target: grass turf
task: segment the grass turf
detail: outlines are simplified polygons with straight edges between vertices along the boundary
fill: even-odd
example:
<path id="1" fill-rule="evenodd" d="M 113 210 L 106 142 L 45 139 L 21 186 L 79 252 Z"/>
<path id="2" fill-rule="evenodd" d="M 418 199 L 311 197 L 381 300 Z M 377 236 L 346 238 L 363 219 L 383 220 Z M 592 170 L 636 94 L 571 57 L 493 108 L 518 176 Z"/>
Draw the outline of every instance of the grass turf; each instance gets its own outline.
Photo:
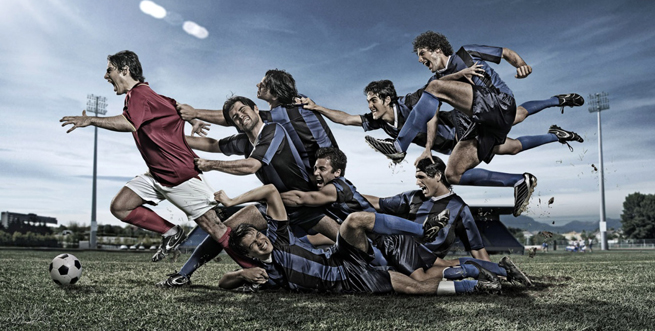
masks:
<path id="1" fill-rule="evenodd" d="M 63 288 L 53 283 L 48 272 L 49 262 L 62 251 L 0 250 L 0 328 L 7 330 L 153 330 L 294 329 L 322 330 L 331 329 L 356 329 L 513 330 L 646 330 L 655 328 L 655 251 L 619 251 L 584 253 L 555 253 L 539 254 L 533 259 L 515 254 L 512 258 L 536 283 L 532 288 L 504 283 L 504 295 L 419 296 L 385 295 L 335 295 L 264 292 L 245 294 L 222 290 L 217 287 L 218 278 L 225 272 L 238 267 L 226 257 L 220 263 L 210 262 L 194 274 L 192 287 L 172 290 L 155 288 L 154 284 L 182 265 L 187 254 L 175 263 L 165 261 L 149 263 L 151 253 L 71 251 L 83 264 L 83 276 L 76 285 Z M 502 256 L 492 256 L 492 260 L 498 261 Z"/>

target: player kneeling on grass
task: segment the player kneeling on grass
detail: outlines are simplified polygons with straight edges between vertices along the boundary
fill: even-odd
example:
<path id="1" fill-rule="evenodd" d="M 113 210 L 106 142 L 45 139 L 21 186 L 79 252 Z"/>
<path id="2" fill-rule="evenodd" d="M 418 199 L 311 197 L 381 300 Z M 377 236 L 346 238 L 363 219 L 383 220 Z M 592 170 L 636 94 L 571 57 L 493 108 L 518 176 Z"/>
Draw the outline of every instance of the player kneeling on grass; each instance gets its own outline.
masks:
<path id="1" fill-rule="evenodd" d="M 225 196 L 217 197 L 220 201 L 229 200 L 227 204 L 236 204 L 252 201 L 265 200 L 268 207 L 266 219 L 268 226 L 262 233 L 255 226 L 244 223 L 236 227 L 230 235 L 229 243 L 231 248 L 261 262 L 262 267 L 249 268 L 227 273 L 219 280 L 219 286 L 225 289 L 232 289 L 247 285 L 280 287 L 288 290 L 301 291 L 341 293 L 391 293 L 416 294 L 442 294 L 484 292 L 500 292 L 501 286 L 497 277 L 480 267 L 479 272 L 485 280 L 444 281 L 439 276 L 423 280 L 418 280 L 387 267 L 374 266 L 370 262 L 374 259 L 372 247 L 366 234 L 372 231 L 376 220 L 367 220 L 347 218 L 340 227 L 336 243 L 328 250 L 319 250 L 298 240 L 289 229 L 285 208 L 278 192 L 272 185 L 265 185 L 231 200 Z"/>

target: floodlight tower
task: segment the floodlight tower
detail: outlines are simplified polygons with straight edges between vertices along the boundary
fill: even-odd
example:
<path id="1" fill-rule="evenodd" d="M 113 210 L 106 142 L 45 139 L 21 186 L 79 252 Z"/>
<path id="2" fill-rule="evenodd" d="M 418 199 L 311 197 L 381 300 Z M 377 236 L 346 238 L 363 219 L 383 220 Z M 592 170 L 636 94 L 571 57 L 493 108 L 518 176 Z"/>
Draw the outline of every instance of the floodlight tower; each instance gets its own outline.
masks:
<path id="1" fill-rule="evenodd" d="M 602 92 L 601 93 L 591 94 L 589 96 L 590 103 L 588 109 L 590 113 L 597 112 L 598 128 L 598 138 L 599 160 L 599 175 L 600 203 L 600 222 L 599 226 L 601 235 L 601 250 L 608 250 L 607 239 L 607 228 L 605 210 L 604 172 L 602 146 L 601 112 L 602 110 L 606 110 L 610 108 L 609 104 L 608 93 Z"/>
<path id="2" fill-rule="evenodd" d="M 94 145 L 93 168 L 92 200 L 90 243 L 90 249 L 97 249 L 97 233 L 96 210 L 96 188 L 97 166 L 97 140 L 98 130 L 97 126 L 94 126 Z M 99 114 L 106 115 L 106 99 L 107 98 L 90 94 L 87 97 L 87 104 L 86 111 L 95 113 L 96 118 Z"/>

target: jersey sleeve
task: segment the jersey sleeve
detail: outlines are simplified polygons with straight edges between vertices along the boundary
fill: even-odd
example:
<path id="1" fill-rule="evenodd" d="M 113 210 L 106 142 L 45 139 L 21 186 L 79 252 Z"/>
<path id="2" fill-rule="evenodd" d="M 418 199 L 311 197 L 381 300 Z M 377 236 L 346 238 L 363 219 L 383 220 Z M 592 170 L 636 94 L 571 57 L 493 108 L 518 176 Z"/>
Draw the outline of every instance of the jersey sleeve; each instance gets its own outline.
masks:
<path id="1" fill-rule="evenodd" d="M 123 115 L 134 127 L 138 131 L 142 124 L 152 119 L 152 114 L 147 100 L 139 90 L 135 88 L 130 95 L 127 102 L 127 106 L 124 110 Z"/>
<path id="2" fill-rule="evenodd" d="M 503 49 L 502 47 L 478 45 L 473 44 L 462 46 L 471 56 L 475 60 L 479 60 L 496 63 L 497 64 L 501 62 Z"/>
<path id="3" fill-rule="evenodd" d="M 391 197 L 384 198 L 380 198 L 379 203 L 380 208 L 379 212 L 387 214 L 396 215 L 404 215 L 408 213 L 410 208 L 411 198 L 411 194 L 415 191 L 407 191 Z"/>
<path id="4" fill-rule="evenodd" d="M 286 136 L 285 132 L 281 125 L 272 123 L 270 124 L 266 124 L 259 136 L 256 144 L 252 153 L 248 156 L 258 160 L 264 164 L 268 165 L 279 149 L 285 140 Z"/>
<path id="5" fill-rule="evenodd" d="M 471 250 L 478 250 L 484 248 L 484 243 L 474 218 L 468 206 L 464 205 L 460 215 L 466 234 L 467 239 Z"/>
<path id="6" fill-rule="evenodd" d="M 367 114 L 360 115 L 361 120 L 364 131 L 369 131 L 379 129 L 381 128 L 380 124 L 374 119 L 373 118 L 372 113 L 365 113 Z"/>
<path id="7" fill-rule="evenodd" d="M 289 221 L 278 221 L 271 218 L 267 216 L 266 219 L 268 224 L 268 228 L 265 234 L 271 241 L 274 246 L 277 247 L 281 245 L 289 245 L 290 241 L 289 226 Z"/>
<path id="8" fill-rule="evenodd" d="M 348 202 L 352 200 L 354 195 L 352 191 L 348 185 L 344 185 L 340 180 L 335 179 L 331 184 L 336 188 L 337 194 L 337 198 L 336 202 L 341 203 Z"/>
<path id="9" fill-rule="evenodd" d="M 245 134 L 241 133 L 224 138 L 219 140 L 219 147 L 222 153 L 228 156 L 233 155 L 247 155 L 249 147 L 251 146 L 248 138 Z"/>

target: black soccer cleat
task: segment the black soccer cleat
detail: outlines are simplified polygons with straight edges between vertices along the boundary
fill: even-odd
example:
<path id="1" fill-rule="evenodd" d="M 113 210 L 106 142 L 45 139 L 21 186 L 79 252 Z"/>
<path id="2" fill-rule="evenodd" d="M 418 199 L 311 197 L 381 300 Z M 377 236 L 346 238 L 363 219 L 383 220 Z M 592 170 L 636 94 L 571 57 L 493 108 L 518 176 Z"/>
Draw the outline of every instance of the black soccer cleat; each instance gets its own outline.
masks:
<path id="1" fill-rule="evenodd" d="M 159 247 L 157 251 L 152 258 L 152 262 L 157 262 L 165 258 L 166 255 L 173 251 L 178 249 L 180 245 L 184 242 L 187 236 L 181 226 L 176 225 L 177 231 L 174 235 L 162 237 L 162 242 Z"/>
<path id="2" fill-rule="evenodd" d="M 576 141 L 581 143 L 584 142 L 584 139 L 576 133 L 572 131 L 568 131 L 563 129 L 556 125 L 552 125 L 549 129 L 548 133 L 555 134 L 558 139 L 559 143 L 566 144 L 569 148 L 571 152 L 573 149 L 568 142 L 571 141 Z"/>
<path id="3" fill-rule="evenodd" d="M 498 264 L 501 267 L 505 269 L 507 273 L 507 280 L 511 282 L 517 281 L 527 286 L 531 286 L 534 284 L 527 275 L 519 269 L 509 257 L 510 256 L 504 256 Z"/>
<path id="4" fill-rule="evenodd" d="M 192 285 L 191 284 L 191 280 L 188 276 L 184 276 L 176 272 L 167 275 L 168 277 L 167 279 L 156 284 L 157 287 L 166 288 L 178 288 Z"/>
<path id="5" fill-rule="evenodd" d="M 423 224 L 424 235 L 423 236 L 423 241 L 427 243 L 431 242 L 435 240 L 440 230 L 444 228 L 448 223 L 450 217 L 450 213 L 449 209 L 444 209 L 441 213 L 437 214 L 430 214 L 426 219 Z"/>
<path id="6" fill-rule="evenodd" d="M 534 190 L 537 185 L 537 178 L 529 173 L 524 173 L 522 179 L 514 185 L 514 191 L 515 203 L 513 213 L 514 216 L 517 217 L 521 215 L 521 213 L 525 211 L 529 203 L 529 200 Z"/>
<path id="7" fill-rule="evenodd" d="M 562 115 L 564 112 L 564 107 L 567 106 L 572 107 L 576 107 L 584 105 L 584 98 L 580 95 L 576 93 L 570 93 L 568 94 L 564 94 L 556 95 L 556 96 L 559 100 L 559 102 L 558 106 L 562 108 L 561 109 Z"/>
<path id="8" fill-rule="evenodd" d="M 377 139 L 367 135 L 365 136 L 365 140 L 370 147 L 383 154 L 390 159 L 395 163 L 401 162 L 404 158 L 406 154 L 405 152 L 398 152 L 395 147 L 393 139 Z"/>
<path id="9" fill-rule="evenodd" d="M 502 294 L 502 286 L 500 280 L 496 277 L 497 278 L 493 281 L 488 281 L 478 280 L 476 285 L 475 285 L 473 293 L 496 294 Z"/>
<path id="10" fill-rule="evenodd" d="M 479 273 L 478 277 L 477 278 L 478 281 L 495 282 L 499 282 L 499 278 L 494 274 L 480 266 L 479 264 L 473 261 L 466 261 L 465 264 L 469 264 L 474 266 L 474 267 L 478 269 Z"/>

